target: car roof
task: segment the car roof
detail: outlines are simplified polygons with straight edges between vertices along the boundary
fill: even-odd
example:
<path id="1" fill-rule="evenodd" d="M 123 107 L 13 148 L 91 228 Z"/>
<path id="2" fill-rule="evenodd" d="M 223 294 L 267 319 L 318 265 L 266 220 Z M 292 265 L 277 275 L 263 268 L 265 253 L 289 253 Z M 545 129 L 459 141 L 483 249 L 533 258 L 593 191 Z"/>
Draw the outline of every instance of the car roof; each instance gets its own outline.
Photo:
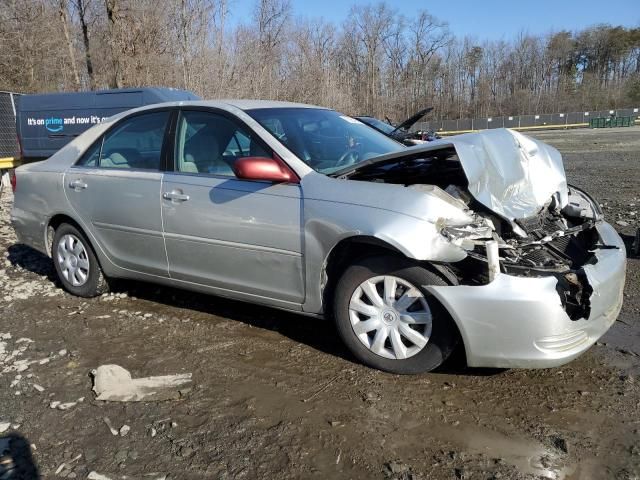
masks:
<path id="1" fill-rule="evenodd" d="M 326 109 L 323 107 L 300 103 L 271 100 L 243 99 L 222 99 L 218 100 L 208 100 L 188 101 L 178 102 L 179 105 L 190 106 L 216 107 L 221 108 L 235 107 L 241 110 L 248 110 L 274 108 L 299 108 Z M 158 103 L 154 106 L 157 107 Z"/>
<path id="2" fill-rule="evenodd" d="M 188 100 L 164 102 L 147 105 L 122 112 L 109 118 L 110 121 L 114 121 L 134 113 L 140 113 L 145 111 L 168 107 L 194 107 L 215 108 L 232 112 L 235 110 L 244 112 L 259 109 L 283 109 L 287 108 L 312 109 L 319 109 L 328 110 L 324 107 L 299 103 L 270 100 L 240 99 L 223 99 L 221 100 Z"/>
<path id="3" fill-rule="evenodd" d="M 189 91 L 171 88 L 157 87 L 146 87 L 144 88 L 132 88 L 74 92 L 56 92 L 20 95 L 17 107 L 20 113 L 31 111 L 40 111 L 48 109 L 60 110 L 112 108 L 116 108 L 122 111 L 130 108 L 160 103 L 184 101 L 195 101 L 200 100 L 198 96 Z"/>

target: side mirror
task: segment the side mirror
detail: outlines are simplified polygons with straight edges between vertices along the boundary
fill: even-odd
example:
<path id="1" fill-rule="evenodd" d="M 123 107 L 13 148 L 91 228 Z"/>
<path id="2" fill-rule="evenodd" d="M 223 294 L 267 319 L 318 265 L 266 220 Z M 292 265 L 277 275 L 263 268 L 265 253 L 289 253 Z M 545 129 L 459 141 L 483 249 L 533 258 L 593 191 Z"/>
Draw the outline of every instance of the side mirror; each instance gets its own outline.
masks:
<path id="1" fill-rule="evenodd" d="M 280 183 L 297 183 L 299 180 L 298 176 L 279 158 L 257 157 L 245 157 L 236 160 L 231 168 L 238 179 L 268 181 Z"/>

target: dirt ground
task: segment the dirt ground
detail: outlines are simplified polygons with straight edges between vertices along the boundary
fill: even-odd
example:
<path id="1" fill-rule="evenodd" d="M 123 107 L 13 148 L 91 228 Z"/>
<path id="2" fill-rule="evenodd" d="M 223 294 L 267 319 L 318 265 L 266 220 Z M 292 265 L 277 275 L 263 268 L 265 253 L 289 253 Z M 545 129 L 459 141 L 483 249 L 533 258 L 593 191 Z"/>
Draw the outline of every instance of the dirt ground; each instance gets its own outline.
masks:
<path id="1" fill-rule="evenodd" d="M 338 341 L 330 323 L 237 302 L 145 284 L 118 283 L 114 294 L 91 300 L 75 299 L 57 287 L 51 260 L 17 243 L 8 219 L 12 198 L 5 188 L 0 207 L 0 431 L 0 479 L 37 478 L 123 478 L 176 479 L 207 478 L 498 479 L 542 478 L 559 479 L 638 479 L 640 475 L 640 260 L 629 255 L 624 310 L 608 334 L 582 357 L 561 368 L 542 370 L 495 370 L 463 368 L 454 362 L 439 372 L 417 376 L 394 376 L 356 364 Z M 534 135 L 558 148 L 564 155 L 569 182 L 585 188 L 602 202 L 607 217 L 630 243 L 640 215 L 640 128 L 595 131 L 543 132 Z M 110 362 L 127 368 L 135 376 L 193 373 L 193 384 L 178 401 L 119 403 L 95 401 L 90 371 Z M 116 430 L 128 424 L 128 435 L 111 435 L 105 416 Z"/>

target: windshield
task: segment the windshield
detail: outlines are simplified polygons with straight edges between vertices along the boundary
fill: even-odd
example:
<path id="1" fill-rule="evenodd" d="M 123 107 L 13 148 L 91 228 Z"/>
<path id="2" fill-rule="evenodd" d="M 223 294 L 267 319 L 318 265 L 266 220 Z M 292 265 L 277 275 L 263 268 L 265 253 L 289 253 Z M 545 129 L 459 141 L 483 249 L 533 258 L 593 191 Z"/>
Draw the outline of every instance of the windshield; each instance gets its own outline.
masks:
<path id="1" fill-rule="evenodd" d="M 355 119 L 331 110 L 311 108 L 272 108 L 250 110 L 246 112 L 304 162 L 318 172 L 328 174 L 371 158 L 404 149 L 402 145 Z"/>
<path id="2" fill-rule="evenodd" d="M 382 121 L 376 118 L 370 117 L 358 117 L 361 121 L 385 133 L 389 134 L 393 132 L 396 128 L 388 123 Z"/>

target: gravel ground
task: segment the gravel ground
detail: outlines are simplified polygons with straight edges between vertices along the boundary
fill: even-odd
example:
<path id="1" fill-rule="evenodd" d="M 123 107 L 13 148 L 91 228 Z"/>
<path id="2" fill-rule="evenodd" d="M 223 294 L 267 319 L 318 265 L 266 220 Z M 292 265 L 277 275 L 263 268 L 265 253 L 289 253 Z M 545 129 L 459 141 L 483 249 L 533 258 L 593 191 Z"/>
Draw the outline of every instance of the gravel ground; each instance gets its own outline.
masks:
<path id="1" fill-rule="evenodd" d="M 240 478 L 487 479 L 502 478 L 631 479 L 640 477 L 640 332 L 639 259 L 629 257 L 625 307 L 610 332 L 582 357 L 562 368 L 542 370 L 494 370 L 465 368 L 453 362 L 438 373 L 402 377 L 378 372 L 355 363 L 338 341 L 330 323 L 232 301 L 144 284 L 118 283 L 114 293 L 90 301 L 69 296 L 57 287 L 51 260 L 17 243 L 8 219 L 12 198 L 5 188 L 0 205 L 0 479 L 37 478 Z M 630 243 L 639 222 L 640 128 L 595 131 L 541 132 L 535 135 L 563 152 L 570 182 L 585 188 L 602 202 L 608 218 Z M 111 362 L 127 368 L 135 376 L 193 373 L 193 385 L 176 400 L 129 403 L 99 402 L 92 392 L 91 369 Z M 105 416 L 114 429 L 128 434 L 112 435 Z"/>

